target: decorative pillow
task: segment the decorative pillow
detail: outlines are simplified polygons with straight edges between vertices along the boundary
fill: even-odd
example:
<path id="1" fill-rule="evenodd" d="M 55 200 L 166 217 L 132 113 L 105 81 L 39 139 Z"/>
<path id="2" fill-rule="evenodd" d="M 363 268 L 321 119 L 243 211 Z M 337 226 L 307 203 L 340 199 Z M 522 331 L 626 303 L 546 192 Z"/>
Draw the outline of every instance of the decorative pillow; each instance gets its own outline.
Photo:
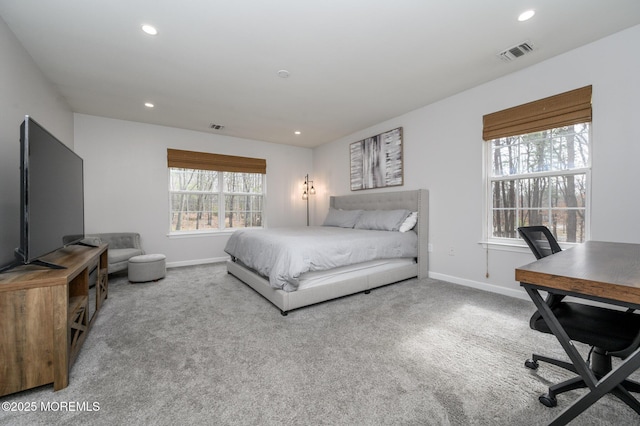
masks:
<path id="1" fill-rule="evenodd" d="M 418 212 L 411 212 L 409 216 L 408 216 L 400 227 L 398 232 L 406 232 L 414 228 L 417 222 L 418 216 Z"/>
<path id="2" fill-rule="evenodd" d="M 408 210 L 400 209 L 402 210 L 365 210 L 356 222 L 354 228 L 357 229 L 380 230 L 391 231 L 397 231 L 411 212 Z"/>
<path id="3" fill-rule="evenodd" d="M 347 228 L 353 228 L 356 222 L 362 213 L 362 210 L 345 210 L 330 208 L 327 216 L 322 226 L 331 226 Z"/>

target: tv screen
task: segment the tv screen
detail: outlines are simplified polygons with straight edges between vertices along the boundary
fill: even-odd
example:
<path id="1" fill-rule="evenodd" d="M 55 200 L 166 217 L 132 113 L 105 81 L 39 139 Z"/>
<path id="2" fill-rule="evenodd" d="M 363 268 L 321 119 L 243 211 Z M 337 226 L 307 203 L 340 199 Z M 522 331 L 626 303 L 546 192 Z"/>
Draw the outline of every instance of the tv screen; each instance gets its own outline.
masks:
<path id="1" fill-rule="evenodd" d="M 30 117 L 26 116 L 20 128 L 21 164 L 21 229 L 20 246 L 16 251 L 17 260 L 24 264 L 35 262 L 41 257 L 64 246 L 81 241 L 84 237 L 83 160 L 70 149 Z"/>

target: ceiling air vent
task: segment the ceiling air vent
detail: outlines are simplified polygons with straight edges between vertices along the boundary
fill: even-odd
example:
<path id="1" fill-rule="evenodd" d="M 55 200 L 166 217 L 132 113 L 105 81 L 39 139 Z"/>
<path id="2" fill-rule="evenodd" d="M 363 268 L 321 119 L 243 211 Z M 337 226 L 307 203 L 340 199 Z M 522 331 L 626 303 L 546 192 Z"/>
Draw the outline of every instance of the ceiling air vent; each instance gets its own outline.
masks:
<path id="1" fill-rule="evenodd" d="M 528 41 L 521 43 L 505 50 L 499 53 L 498 55 L 503 61 L 507 62 L 511 61 L 531 52 L 534 48 L 532 43 Z"/>
<path id="2" fill-rule="evenodd" d="M 211 129 L 216 130 L 221 130 L 225 127 L 223 125 L 213 124 L 213 122 L 210 126 Z"/>

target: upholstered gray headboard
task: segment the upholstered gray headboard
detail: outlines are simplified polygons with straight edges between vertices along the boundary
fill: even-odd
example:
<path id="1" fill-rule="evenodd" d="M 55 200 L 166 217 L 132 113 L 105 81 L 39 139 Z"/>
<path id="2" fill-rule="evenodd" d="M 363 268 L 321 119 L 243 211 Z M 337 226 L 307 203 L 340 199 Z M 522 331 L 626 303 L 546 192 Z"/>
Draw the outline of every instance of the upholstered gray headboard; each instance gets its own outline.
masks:
<path id="1" fill-rule="evenodd" d="M 418 236 L 418 262 L 419 278 L 426 278 L 428 275 L 428 191 L 425 189 L 388 192 L 367 193 L 330 197 L 330 206 L 337 209 L 352 210 L 360 209 L 365 210 L 382 210 L 405 209 L 418 212 L 418 220 L 416 228 Z"/>

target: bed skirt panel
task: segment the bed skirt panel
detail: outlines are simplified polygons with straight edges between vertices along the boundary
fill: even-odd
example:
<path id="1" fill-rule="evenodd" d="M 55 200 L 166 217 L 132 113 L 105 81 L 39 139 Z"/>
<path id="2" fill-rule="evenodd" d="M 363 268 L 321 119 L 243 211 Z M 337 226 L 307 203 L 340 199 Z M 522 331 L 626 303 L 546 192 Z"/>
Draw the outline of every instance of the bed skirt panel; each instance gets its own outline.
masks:
<path id="1" fill-rule="evenodd" d="M 303 291 L 286 292 L 282 290 L 273 288 L 266 279 L 252 271 L 232 261 L 227 261 L 227 271 L 251 287 L 281 310 L 285 312 L 302 307 L 345 296 L 361 292 L 392 283 L 418 276 L 418 264 L 406 265 L 395 269 L 362 276 L 352 276 L 335 283 L 308 288 Z"/>

